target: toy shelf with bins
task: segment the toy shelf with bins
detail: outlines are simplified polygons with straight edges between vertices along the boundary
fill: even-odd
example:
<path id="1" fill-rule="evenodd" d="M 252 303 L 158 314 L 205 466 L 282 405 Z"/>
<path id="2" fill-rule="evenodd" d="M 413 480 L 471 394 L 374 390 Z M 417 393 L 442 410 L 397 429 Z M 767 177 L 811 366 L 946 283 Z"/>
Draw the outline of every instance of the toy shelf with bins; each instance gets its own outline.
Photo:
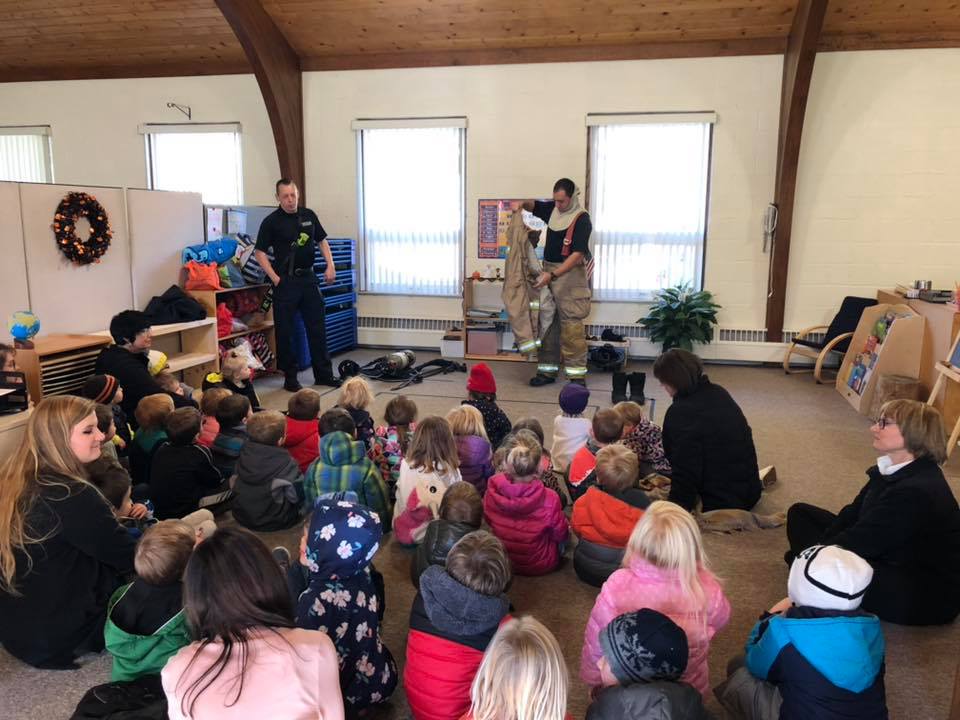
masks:
<path id="1" fill-rule="evenodd" d="M 498 316 L 487 318 L 471 316 L 468 311 L 475 307 L 476 294 L 475 283 L 488 283 L 492 286 L 502 289 L 503 278 L 487 279 L 478 279 L 466 277 L 463 284 L 463 302 L 464 358 L 471 360 L 496 361 L 536 362 L 536 355 L 526 356 L 518 352 L 499 349 L 499 341 L 503 328 L 509 329 L 509 323 L 502 313 Z M 492 325 L 496 328 L 497 346 L 499 350 L 495 353 L 484 353 L 470 352 L 471 342 L 471 332 L 485 332 Z M 499 305 L 500 301 L 498 292 L 497 302 Z"/>
<path id="2" fill-rule="evenodd" d="M 196 290 L 188 291 L 189 295 L 198 301 L 205 309 L 216 325 L 216 309 L 218 304 L 227 300 L 231 294 L 246 291 L 257 291 L 260 302 L 273 285 L 267 283 L 260 283 L 219 290 Z M 244 330 L 217 337 L 218 344 L 222 342 L 248 336 L 255 333 L 263 333 L 272 354 L 276 358 L 276 346 L 275 325 L 272 305 L 264 314 L 264 322 Z M 266 370 L 275 370 L 275 360 Z"/>

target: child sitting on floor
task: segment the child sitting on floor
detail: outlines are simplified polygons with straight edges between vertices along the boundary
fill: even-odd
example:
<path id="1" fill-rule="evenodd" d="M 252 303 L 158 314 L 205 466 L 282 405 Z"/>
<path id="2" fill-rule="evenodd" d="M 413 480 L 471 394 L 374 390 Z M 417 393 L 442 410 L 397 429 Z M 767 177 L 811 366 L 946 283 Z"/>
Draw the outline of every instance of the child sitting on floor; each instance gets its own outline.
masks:
<path id="1" fill-rule="evenodd" d="M 283 446 L 286 420 L 280 412 L 264 410 L 254 415 L 247 423 L 248 440 L 244 445 L 237 462 L 232 487 L 235 494 L 231 507 L 234 519 L 241 525 L 255 531 L 266 532 L 288 529 L 301 520 L 300 508 L 303 500 L 303 478 L 296 463 Z"/>
<path id="2" fill-rule="evenodd" d="M 127 454 L 133 436 L 130 428 L 128 419 L 120 404 L 123 399 L 123 391 L 114 375 L 101 374 L 92 376 L 86 379 L 80 391 L 81 396 L 92 400 L 97 403 L 109 406 L 113 414 L 116 431 L 114 442 L 121 454 Z"/>
<path id="3" fill-rule="evenodd" d="M 633 530 L 651 500 L 643 492 L 635 487 L 639 465 L 636 455 L 623 445 L 615 444 L 601 448 L 596 457 L 597 463 L 595 470 L 597 485 L 589 488 L 575 503 L 571 517 L 571 526 L 580 539 L 574 552 L 574 568 L 579 580 L 599 588 L 621 564 L 625 548 Z"/>
<path id="4" fill-rule="evenodd" d="M 459 539 L 481 527 L 483 516 L 483 506 L 482 499 L 474 486 L 463 481 L 453 483 L 445 492 L 439 508 L 439 518 L 430 521 L 422 542 L 417 548 L 416 556 L 411 560 L 411 578 L 415 587 L 419 587 L 419 580 L 423 572 L 431 565 L 444 565 L 450 549 Z"/>
<path id="5" fill-rule="evenodd" d="M 135 413 L 138 429 L 129 447 L 130 472 L 135 484 L 149 484 L 153 458 L 157 448 L 167 440 L 165 425 L 167 419 L 174 410 L 174 403 L 171 397 L 164 392 L 143 397 L 136 406 Z"/>
<path id="6" fill-rule="evenodd" d="M 374 402 L 374 395 L 368 382 L 361 376 L 353 376 L 343 383 L 339 396 L 337 406 L 346 410 L 354 421 L 356 438 L 368 448 L 374 433 L 374 422 L 367 409 Z"/>
<path id="7" fill-rule="evenodd" d="M 551 455 L 555 469 L 561 473 L 566 473 L 576 452 L 584 447 L 590 435 L 591 419 L 583 417 L 590 395 L 588 388 L 577 383 L 567 383 L 562 389 L 559 395 L 559 404 L 561 413 L 554 418 L 553 441 Z"/>
<path id="8" fill-rule="evenodd" d="M 116 431 L 115 418 L 111 407 L 101 404 L 97 404 L 95 410 L 97 421 L 97 429 L 104 435 L 101 445 L 101 457 L 106 457 L 118 463 L 120 462 L 117 450 L 117 446 L 114 441 L 116 437 Z"/>
<path id="9" fill-rule="evenodd" d="M 254 411 L 260 409 L 260 402 L 252 381 L 252 373 L 247 360 L 243 355 L 235 350 L 228 350 L 221 359 L 221 368 L 219 373 L 210 373 L 203 379 L 202 390 L 206 391 L 213 387 L 223 387 L 232 393 L 246 397 Z"/>
<path id="10" fill-rule="evenodd" d="M 427 417 L 419 424 L 411 440 L 406 456 L 401 462 L 400 475 L 398 480 L 394 524 L 397 540 L 402 544 L 410 546 L 422 542 L 429 522 L 439 516 L 439 506 L 448 487 L 462 479 L 459 469 L 459 457 L 453 435 L 446 420 L 439 417 Z"/>
<path id="11" fill-rule="evenodd" d="M 216 416 L 219 427 L 219 431 L 210 448 L 215 464 L 224 478 L 229 479 L 234 473 L 236 463 L 242 449 L 248 438 L 246 427 L 248 420 L 254 416 L 249 400 L 244 395 L 233 394 L 221 400 L 217 407 Z"/>
<path id="12" fill-rule="evenodd" d="M 458 452 L 460 470 L 462 479 L 475 487 L 481 496 L 485 492 L 488 479 L 494 474 L 491 445 L 487 438 L 482 416 L 477 408 L 471 405 L 460 405 L 447 413 L 446 419 L 454 436 Z"/>
<path id="13" fill-rule="evenodd" d="M 133 582 L 118 589 L 113 595 L 108 605 L 104 636 L 106 648 L 113 658 L 111 681 L 129 681 L 145 675 L 160 673 L 169 658 L 190 643 L 190 631 L 183 608 L 182 576 L 198 539 L 195 530 L 181 520 L 165 520 L 148 529 L 137 546 L 134 562 L 137 577 Z"/>
<path id="14" fill-rule="evenodd" d="M 648 419 L 645 406 L 631 401 L 624 401 L 616 404 L 613 409 L 620 415 L 624 424 L 621 443 L 637 454 L 640 464 L 640 476 L 643 490 L 665 489 L 666 492 L 661 499 L 665 499 L 669 492 L 669 483 L 664 484 L 664 480 L 669 479 L 672 470 L 669 462 L 666 458 L 663 445 L 661 429 Z M 644 479 L 655 473 L 664 477 L 659 483 L 655 483 L 653 478 L 645 482 Z"/>
<path id="15" fill-rule="evenodd" d="M 320 499 L 301 541 L 301 561 L 309 570 L 309 583 L 297 600 L 296 621 L 297 627 L 325 632 L 334 643 L 340 662 L 340 686 L 346 706 L 353 712 L 387 701 L 398 683 L 398 671 L 391 653 L 382 642 L 378 610 L 383 601 L 378 595 L 368 566 L 377 551 L 382 535 L 382 526 L 377 514 L 360 505 L 343 501 L 327 503 Z"/>
<path id="16" fill-rule="evenodd" d="M 220 387 L 213 387 L 203 392 L 200 403 L 202 422 L 201 432 L 197 442 L 210 449 L 221 429 L 216 417 L 217 410 L 222 400 L 231 395 L 230 391 Z"/>
<path id="17" fill-rule="evenodd" d="M 405 395 L 399 395 L 390 400 L 385 409 L 384 417 L 386 425 L 377 427 L 368 454 L 378 467 L 390 493 L 390 500 L 393 504 L 396 499 L 396 488 L 400 471 L 400 466 L 416 428 L 417 405 Z"/>
<path id="18" fill-rule="evenodd" d="M 295 461 L 303 474 L 308 467 L 319 456 L 319 427 L 320 393 L 310 388 L 304 388 L 292 394 L 288 402 L 284 446 Z"/>
<path id="19" fill-rule="evenodd" d="M 487 436 L 492 448 L 498 448 L 503 439 L 512 429 L 511 422 L 496 403 L 496 381 L 490 368 L 484 363 L 477 363 L 470 370 L 467 385 L 469 396 L 463 403 L 476 407 L 482 415 Z"/>
<path id="20" fill-rule="evenodd" d="M 595 481 L 592 477 L 589 482 L 585 482 L 591 474 L 596 464 L 596 454 L 601 447 L 620 441 L 623 429 L 623 421 L 620 415 L 612 408 L 598 410 L 592 419 L 590 435 L 585 446 L 578 450 L 571 461 L 568 477 L 568 488 L 572 499 L 575 503 Z"/>
<path id="21" fill-rule="evenodd" d="M 177 409 L 167 418 L 166 429 L 169 441 L 157 449 L 153 459 L 149 489 L 156 517 L 161 520 L 181 517 L 197 511 L 205 499 L 221 488 L 223 477 L 215 465 L 210 450 L 196 443 L 200 431 L 201 419 L 198 409 L 185 407 Z"/>
<path id="22" fill-rule="evenodd" d="M 508 617 L 510 602 L 505 592 L 511 577 L 509 561 L 499 540 L 488 532 L 476 531 L 466 535 L 450 549 L 445 565 L 431 565 L 424 573 L 410 614 L 403 682 L 410 708 L 416 720 L 451 720 L 460 718 L 470 708 L 470 688 L 487 646 L 503 620 Z"/>
<path id="23" fill-rule="evenodd" d="M 471 710 L 462 720 L 571 720 L 566 711 L 569 682 L 567 667 L 556 637 L 542 624 L 530 616 L 511 619 L 503 623 L 488 646 L 471 688 Z"/>
<path id="24" fill-rule="evenodd" d="M 518 420 L 513 427 L 514 432 L 524 429 L 533 432 L 541 446 L 541 460 L 538 474 L 545 487 L 556 492 L 561 501 L 562 506 L 566 507 L 568 502 L 567 495 L 563 487 L 563 476 L 555 471 L 550 451 L 546 449 L 544 431 L 540 421 L 532 417 L 525 417 Z"/>
<path id="25" fill-rule="evenodd" d="M 730 621 L 730 605 L 718 580 L 708 569 L 699 528 L 693 516 L 678 505 L 665 501 L 656 501 L 649 506 L 631 534 L 624 557 L 622 568 L 613 573 L 603 585 L 586 625 L 580 668 L 580 678 L 592 688 L 602 685 L 598 663 L 602 655 L 599 639 L 600 631 L 619 615 L 646 607 L 666 614 L 686 632 L 689 648 L 689 661 L 681 680 L 693 685 L 705 698 L 709 690 L 709 672 L 707 662 L 711 638 Z"/>
<path id="26" fill-rule="evenodd" d="M 728 666 L 728 679 L 716 689 L 717 697 L 734 718 L 749 720 L 812 718 L 888 718 L 885 698 L 884 667 L 885 644 L 882 627 L 877 617 L 860 609 L 861 601 L 873 577 L 873 567 L 855 553 L 836 546 L 814 546 L 801 552 L 792 563 L 788 583 L 788 597 L 762 616 L 751 632 L 746 647 L 746 658 L 735 658 Z"/>
<path id="27" fill-rule="evenodd" d="M 615 617 L 601 632 L 599 637 L 602 654 L 598 666 L 602 686 L 587 711 L 586 720 L 646 720 L 651 717 L 660 720 L 710 720 L 701 696 L 696 689 L 679 680 L 688 663 L 688 644 L 684 631 L 668 617 L 652 609 L 642 609 Z"/>
<path id="28" fill-rule="evenodd" d="M 531 431 L 521 430 L 513 434 L 516 443 L 504 460 L 502 472 L 491 477 L 484 500 L 484 516 L 492 531 L 504 544 L 515 574 L 531 576 L 549 573 L 557 568 L 569 535 L 568 522 L 556 493 L 547 489 L 537 475 L 540 466 L 541 448 L 536 436 Z"/>
<path id="29" fill-rule="evenodd" d="M 304 489 L 305 505 L 308 513 L 319 497 L 332 493 L 350 491 L 356 493 L 359 503 L 376 512 L 384 528 L 390 528 L 391 509 L 385 484 L 378 470 L 366 455 L 365 445 L 355 439 L 355 426 L 349 413 L 344 408 L 331 408 L 320 417 L 320 439 L 319 456 L 307 469 L 304 479 Z"/>

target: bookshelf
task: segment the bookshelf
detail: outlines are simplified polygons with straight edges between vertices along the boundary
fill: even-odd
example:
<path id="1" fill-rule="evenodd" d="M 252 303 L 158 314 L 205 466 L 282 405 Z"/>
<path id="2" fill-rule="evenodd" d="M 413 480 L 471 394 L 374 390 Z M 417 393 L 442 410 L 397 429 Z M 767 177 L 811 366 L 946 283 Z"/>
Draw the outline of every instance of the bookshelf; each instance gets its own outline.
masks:
<path id="1" fill-rule="evenodd" d="M 475 285 L 496 287 L 496 303 L 502 310 L 502 303 L 499 296 L 503 286 L 503 279 L 499 278 L 491 280 L 479 279 L 468 277 L 464 279 L 463 298 L 464 358 L 469 360 L 492 361 L 536 362 L 536 356 L 525 356 L 514 350 L 508 351 L 500 349 L 500 344 L 503 328 L 509 328 L 509 323 L 502 313 L 496 317 L 482 318 L 469 315 L 468 311 L 475 306 L 476 299 L 479 294 Z M 485 353 L 471 352 L 471 332 L 486 332 L 489 327 L 494 327 L 493 333 L 496 341 L 495 347 L 497 351 L 493 353 Z M 484 300 L 493 300 L 489 297 Z"/>

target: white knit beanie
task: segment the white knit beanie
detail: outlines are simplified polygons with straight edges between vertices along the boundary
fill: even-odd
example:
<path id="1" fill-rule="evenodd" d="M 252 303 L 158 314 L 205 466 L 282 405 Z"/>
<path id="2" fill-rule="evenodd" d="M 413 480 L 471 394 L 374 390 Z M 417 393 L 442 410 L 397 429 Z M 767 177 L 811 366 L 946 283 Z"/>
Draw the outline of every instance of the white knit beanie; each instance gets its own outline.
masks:
<path id="1" fill-rule="evenodd" d="M 798 555 L 791 566 L 788 583 L 788 594 L 794 605 L 833 610 L 853 610 L 858 608 L 873 576 L 873 570 L 869 563 L 854 553 L 834 545 L 827 546 L 817 545 L 806 549 Z"/>

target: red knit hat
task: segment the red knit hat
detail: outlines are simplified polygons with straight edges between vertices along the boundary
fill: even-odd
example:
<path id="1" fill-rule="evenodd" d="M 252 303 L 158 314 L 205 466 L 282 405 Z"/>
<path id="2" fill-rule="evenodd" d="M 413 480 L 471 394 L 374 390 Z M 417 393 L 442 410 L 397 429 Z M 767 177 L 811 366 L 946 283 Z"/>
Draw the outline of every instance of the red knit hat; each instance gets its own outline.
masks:
<path id="1" fill-rule="evenodd" d="M 467 390 L 487 394 L 496 394 L 496 382 L 493 374 L 489 366 L 484 363 L 478 363 L 471 368 L 467 384 Z"/>

